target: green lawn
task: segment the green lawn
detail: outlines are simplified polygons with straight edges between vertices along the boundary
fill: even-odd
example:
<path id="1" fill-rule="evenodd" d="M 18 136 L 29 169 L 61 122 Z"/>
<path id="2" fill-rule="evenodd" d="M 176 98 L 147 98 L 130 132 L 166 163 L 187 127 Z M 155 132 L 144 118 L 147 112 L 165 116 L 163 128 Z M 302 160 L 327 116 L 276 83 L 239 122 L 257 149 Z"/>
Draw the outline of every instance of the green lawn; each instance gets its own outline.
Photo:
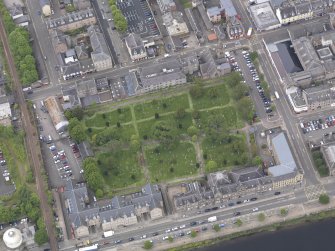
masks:
<path id="1" fill-rule="evenodd" d="M 219 170 L 226 169 L 230 169 L 234 166 L 242 166 L 248 163 L 249 158 L 248 157 L 248 149 L 246 143 L 245 135 L 230 135 L 230 143 L 226 143 L 222 144 L 214 143 L 207 137 L 202 143 L 202 147 L 204 155 L 207 155 L 207 161 L 214 160 L 217 164 Z M 216 171 L 215 169 L 210 171 Z"/>
<path id="2" fill-rule="evenodd" d="M 129 141 L 130 141 L 130 139 L 132 135 L 136 135 L 135 129 L 133 125 L 131 124 L 127 125 L 123 125 L 119 128 L 116 128 L 119 133 L 120 136 L 122 140 Z"/>
<path id="3" fill-rule="evenodd" d="M 137 186 L 144 184 L 144 177 L 141 169 L 139 165 L 137 155 L 135 152 L 127 150 L 117 150 L 119 151 L 114 151 L 99 153 L 96 157 L 99 167 L 107 185 L 112 189 L 116 189 L 126 187 L 132 185 Z"/>
<path id="4" fill-rule="evenodd" d="M 236 108 L 232 106 L 226 106 L 228 107 L 220 108 L 208 111 L 201 111 L 200 114 L 200 118 L 201 119 L 197 120 L 198 127 L 200 124 L 200 128 L 205 128 L 208 123 L 210 117 L 217 115 L 219 115 L 223 116 L 223 127 L 227 129 L 237 129 L 243 127 L 243 122 L 239 121 L 237 113 Z"/>
<path id="5" fill-rule="evenodd" d="M 219 106 L 223 106 L 228 104 L 230 100 L 229 94 L 226 85 L 222 84 L 222 85 L 206 88 L 204 88 L 205 92 L 203 96 L 199 98 L 192 98 L 193 104 L 193 106 L 195 110 L 206 109 L 213 107 Z M 216 97 L 211 97 L 210 94 L 212 92 L 218 93 Z"/>
<path id="6" fill-rule="evenodd" d="M 104 127 L 106 126 L 106 122 L 110 122 L 109 123 L 110 126 L 115 125 L 118 123 L 116 122 L 124 123 L 128 122 L 132 120 L 131 112 L 129 107 L 126 107 L 119 110 L 114 110 L 106 113 L 100 112 L 91 117 L 85 118 L 85 125 L 88 127 Z"/>
<path id="7" fill-rule="evenodd" d="M 175 96 L 158 100 L 154 100 L 150 102 L 135 105 L 134 108 L 136 119 L 138 120 L 146 118 L 154 117 L 155 113 L 162 114 L 169 112 L 173 112 L 180 108 L 188 109 L 189 105 L 188 98 L 186 94 L 182 94 L 184 95 Z"/>
<path id="8" fill-rule="evenodd" d="M 152 134 L 152 128 L 154 124 L 158 121 L 167 121 L 172 127 L 176 129 L 176 137 L 178 137 L 182 134 L 188 133 L 187 132 L 187 128 L 192 125 L 192 118 L 190 113 L 186 113 L 186 116 L 182 119 L 177 120 L 174 116 L 174 114 L 169 114 L 165 116 L 162 116 L 158 119 L 152 119 L 144 121 L 137 123 L 140 137 L 142 140 L 146 134 L 148 139 L 150 139 Z"/>
<path id="9" fill-rule="evenodd" d="M 165 149 L 161 146 L 157 147 L 157 151 L 155 146 L 149 149 L 145 149 L 148 167 L 151 175 L 151 179 L 153 183 L 164 181 L 171 180 L 178 177 L 185 177 L 196 174 L 199 171 L 196 167 L 195 151 L 193 145 L 190 143 L 181 143 L 174 147 L 170 151 L 169 149 Z"/>
<path id="10" fill-rule="evenodd" d="M 183 5 L 184 9 L 189 8 L 193 7 L 192 6 L 192 1 L 190 0 L 180 0 L 180 3 Z"/>

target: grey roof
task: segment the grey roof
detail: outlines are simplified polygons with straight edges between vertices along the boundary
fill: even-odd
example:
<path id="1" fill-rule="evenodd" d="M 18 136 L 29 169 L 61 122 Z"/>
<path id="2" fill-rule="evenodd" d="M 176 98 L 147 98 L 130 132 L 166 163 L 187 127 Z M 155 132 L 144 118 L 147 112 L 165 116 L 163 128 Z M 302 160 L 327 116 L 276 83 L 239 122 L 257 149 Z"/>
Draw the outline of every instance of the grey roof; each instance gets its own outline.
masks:
<path id="1" fill-rule="evenodd" d="M 279 21 L 276 16 L 269 2 L 259 4 L 250 6 L 250 13 L 253 19 L 254 20 L 258 30 L 262 30 L 278 24 L 279 24 Z"/>
<path id="2" fill-rule="evenodd" d="M 237 15 L 236 9 L 235 8 L 231 0 L 220 0 L 220 4 L 221 8 L 223 8 L 224 9 L 227 16 L 232 17 Z"/>
<path id="3" fill-rule="evenodd" d="M 76 229 L 82 225 L 86 225 L 85 222 L 86 220 L 91 219 L 98 216 L 99 208 L 95 205 L 90 204 L 90 202 L 86 185 L 84 183 L 80 183 L 74 184 L 72 180 L 67 180 L 62 197 L 65 203 L 65 216 L 70 222 L 66 221 L 67 225 L 75 228 Z"/>
<path id="4" fill-rule="evenodd" d="M 209 16 L 213 16 L 220 15 L 221 11 L 221 8 L 217 7 L 219 6 L 214 6 L 212 7 L 211 7 L 207 9 L 207 13 Z"/>
<path id="5" fill-rule="evenodd" d="M 94 79 L 86 79 L 88 80 L 84 80 L 78 81 L 76 83 L 77 90 L 78 92 L 78 96 L 80 97 L 89 96 L 97 94 L 97 89 L 96 84 Z"/>
<path id="6" fill-rule="evenodd" d="M 71 77 L 80 76 L 81 74 L 80 64 L 77 60 L 77 62 L 70 63 L 62 66 L 62 72 L 65 77 Z"/>
<path id="7" fill-rule="evenodd" d="M 144 46 L 144 44 L 140 36 L 140 35 L 134 33 L 130 33 L 125 39 L 125 41 L 128 47 L 129 47 L 131 51 L 131 55 L 141 54 L 145 52 L 146 50 Z"/>
<path id="8" fill-rule="evenodd" d="M 186 78 L 185 74 L 181 72 L 181 66 L 180 62 L 176 59 L 169 61 L 165 61 L 159 64 L 147 66 L 140 69 L 140 80 L 139 85 L 143 87 L 147 86 L 156 85 L 163 82 L 168 82 L 181 79 Z"/>
<path id="9" fill-rule="evenodd" d="M 269 168 L 269 173 L 273 176 L 275 177 L 287 174 L 293 172 L 297 169 L 296 163 L 294 159 L 287 141 L 285 134 L 282 132 L 272 138 L 272 143 L 273 149 L 278 159 L 279 163 L 280 164 L 270 167 Z"/>
<path id="10" fill-rule="evenodd" d="M 95 79 L 96 85 L 98 91 L 104 91 L 110 89 L 108 81 L 106 77 L 103 78 Z"/>
<path id="11" fill-rule="evenodd" d="M 147 184 L 140 190 L 142 191 L 131 194 L 113 197 L 110 201 L 107 201 L 100 203 L 100 216 L 102 220 L 107 220 L 112 218 L 115 219 L 119 217 L 128 216 L 128 217 L 135 214 L 135 209 L 137 208 L 144 207 L 148 206 L 150 210 L 157 208 L 163 208 L 163 201 L 161 193 L 159 188 L 157 185 Z"/>
<path id="12" fill-rule="evenodd" d="M 280 10 L 282 18 L 284 18 L 284 19 L 296 16 L 297 12 L 296 14 L 296 10 L 295 6 L 291 6 L 291 5 L 289 6 L 281 7 Z"/>
<path id="13" fill-rule="evenodd" d="M 263 174 L 262 174 L 260 169 L 256 166 L 257 167 L 250 167 L 233 170 L 230 174 L 231 180 L 236 183 L 239 182 L 243 183 L 248 181 L 258 179 L 265 175 Z"/>
<path id="14" fill-rule="evenodd" d="M 212 77 L 214 77 L 216 74 L 217 70 L 217 66 L 213 57 L 213 56 L 209 50 L 205 50 L 205 52 L 200 55 L 200 71 L 203 76 Z"/>
<path id="15" fill-rule="evenodd" d="M 303 91 L 306 95 L 308 104 L 312 104 L 314 102 L 320 102 L 329 100 L 330 101 L 334 101 L 335 99 L 335 89 L 333 86 L 325 85 L 321 85 L 315 87 L 307 88 Z"/>
<path id="16" fill-rule="evenodd" d="M 76 47 L 75 45 L 75 49 L 74 47 L 77 57 L 79 60 L 83 58 L 88 58 L 89 54 L 88 56 L 88 48 L 84 45 L 77 45 Z"/>
<path id="17" fill-rule="evenodd" d="M 88 19 L 94 17 L 94 13 L 92 9 L 88 8 L 90 9 L 87 9 L 80 11 L 69 13 L 63 16 L 61 16 L 57 18 L 52 19 L 48 19 L 46 22 L 48 29 L 54 29 L 58 27 L 60 27 L 66 24 L 77 22 L 82 21 L 80 20 Z"/>
<path id="18" fill-rule="evenodd" d="M 46 5 L 49 5 L 50 7 L 50 1 L 48 0 L 39 0 L 40 6 L 43 7 Z"/>
<path id="19" fill-rule="evenodd" d="M 299 59 L 305 70 L 309 70 L 317 68 L 322 67 L 322 65 L 314 48 L 312 44 L 311 40 L 306 37 L 302 37 L 295 40 L 292 43 L 294 47 L 296 53 Z"/>
<path id="20" fill-rule="evenodd" d="M 299 66 L 297 62 L 294 61 L 289 51 L 289 45 L 284 43 L 278 43 L 276 45 L 278 49 L 278 54 L 287 73 L 291 73 L 299 71 L 303 70 L 299 67 Z"/>
<path id="21" fill-rule="evenodd" d="M 84 72 L 90 72 L 95 70 L 95 67 L 92 59 L 90 58 L 85 58 L 87 59 L 83 59 L 79 61 L 81 71 Z"/>
<path id="22" fill-rule="evenodd" d="M 97 26 L 90 26 L 87 30 L 89 34 L 92 48 L 91 59 L 92 57 L 93 62 L 103 61 L 107 59 L 111 59 L 107 45 L 105 40 L 103 34 L 99 31 Z"/>
<path id="23" fill-rule="evenodd" d="M 130 73 L 125 76 L 124 77 L 124 82 L 122 82 L 123 87 L 128 96 L 132 96 L 135 95 L 137 84 L 138 86 L 138 81 L 135 73 L 133 72 L 128 72 Z"/>

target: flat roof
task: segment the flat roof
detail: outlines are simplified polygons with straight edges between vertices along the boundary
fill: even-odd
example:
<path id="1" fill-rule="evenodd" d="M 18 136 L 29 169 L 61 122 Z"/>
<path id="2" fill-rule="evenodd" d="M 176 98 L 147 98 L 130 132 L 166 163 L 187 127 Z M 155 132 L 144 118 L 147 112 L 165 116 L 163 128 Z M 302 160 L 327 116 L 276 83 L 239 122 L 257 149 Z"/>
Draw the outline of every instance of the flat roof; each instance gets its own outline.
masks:
<path id="1" fill-rule="evenodd" d="M 276 16 L 269 2 L 265 2 L 260 4 L 250 6 L 250 13 L 258 29 L 261 30 L 265 29 L 271 26 L 278 25 L 279 21 Z"/>

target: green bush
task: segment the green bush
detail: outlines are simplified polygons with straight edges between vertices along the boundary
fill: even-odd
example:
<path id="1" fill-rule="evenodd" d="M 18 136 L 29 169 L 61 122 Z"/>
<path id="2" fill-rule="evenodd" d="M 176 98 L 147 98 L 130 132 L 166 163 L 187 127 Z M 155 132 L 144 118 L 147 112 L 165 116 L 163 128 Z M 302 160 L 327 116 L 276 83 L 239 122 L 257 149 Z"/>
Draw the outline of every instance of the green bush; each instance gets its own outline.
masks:
<path id="1" fill-rule="evenodd" d="M 330 200 L 329 196 L 326 194 L 321 194 L 319 197 L 319 203 L 324 204 L 328 204 Z"/>

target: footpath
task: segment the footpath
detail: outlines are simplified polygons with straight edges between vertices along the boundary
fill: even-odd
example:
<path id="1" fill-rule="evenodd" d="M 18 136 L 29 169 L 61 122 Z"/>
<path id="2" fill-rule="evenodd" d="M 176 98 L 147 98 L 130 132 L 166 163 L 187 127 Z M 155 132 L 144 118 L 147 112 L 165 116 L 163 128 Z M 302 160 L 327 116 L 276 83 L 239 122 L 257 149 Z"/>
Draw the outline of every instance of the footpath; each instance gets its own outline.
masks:
<path id="1" fill-rule="evenodd" d="M 212 224 L 208 224 L 208 230 L 204 232 L 200 231 L 194 239 L 190 236 L 178 237 L 174 238 L 173 242 L 165 241 L 155 239 L 153 248 L 150 250 L 167 250 L 196 242 L 207 241 L 218 238 L 241 232 L 273 225 L 273 224 L 288 221 L 324 211 L 335 209 L 335 200 L 331 199 L 330 203 L 326 205 L 322 205 L 317 201 L 309 202 L 302 204 L 296 204 L 278 208 L 255 212 L 248 215 L 244 215 L 229 220 L 219 221 Z M 115 250 L 119 251 L 128 250 L 143 250 L 143 245 L 144 241 L 137 241 L 130 244 L 125 244 L 116 248 L 107 250 Z M 225 227 L 217 232 L 210 228 L 211 225 L 225 223 Z M 238 226 L 232 222 L 241 219 L 243 225 Z M 288 210 L 287 215 L 283 216 L 280 211 L 284 208 Z M 259 220 L 259 216 L 262 212 L 265 216 L 264 222 Z M 201 229 L 202 225 L 199 225 L 191 229 Z"/>

